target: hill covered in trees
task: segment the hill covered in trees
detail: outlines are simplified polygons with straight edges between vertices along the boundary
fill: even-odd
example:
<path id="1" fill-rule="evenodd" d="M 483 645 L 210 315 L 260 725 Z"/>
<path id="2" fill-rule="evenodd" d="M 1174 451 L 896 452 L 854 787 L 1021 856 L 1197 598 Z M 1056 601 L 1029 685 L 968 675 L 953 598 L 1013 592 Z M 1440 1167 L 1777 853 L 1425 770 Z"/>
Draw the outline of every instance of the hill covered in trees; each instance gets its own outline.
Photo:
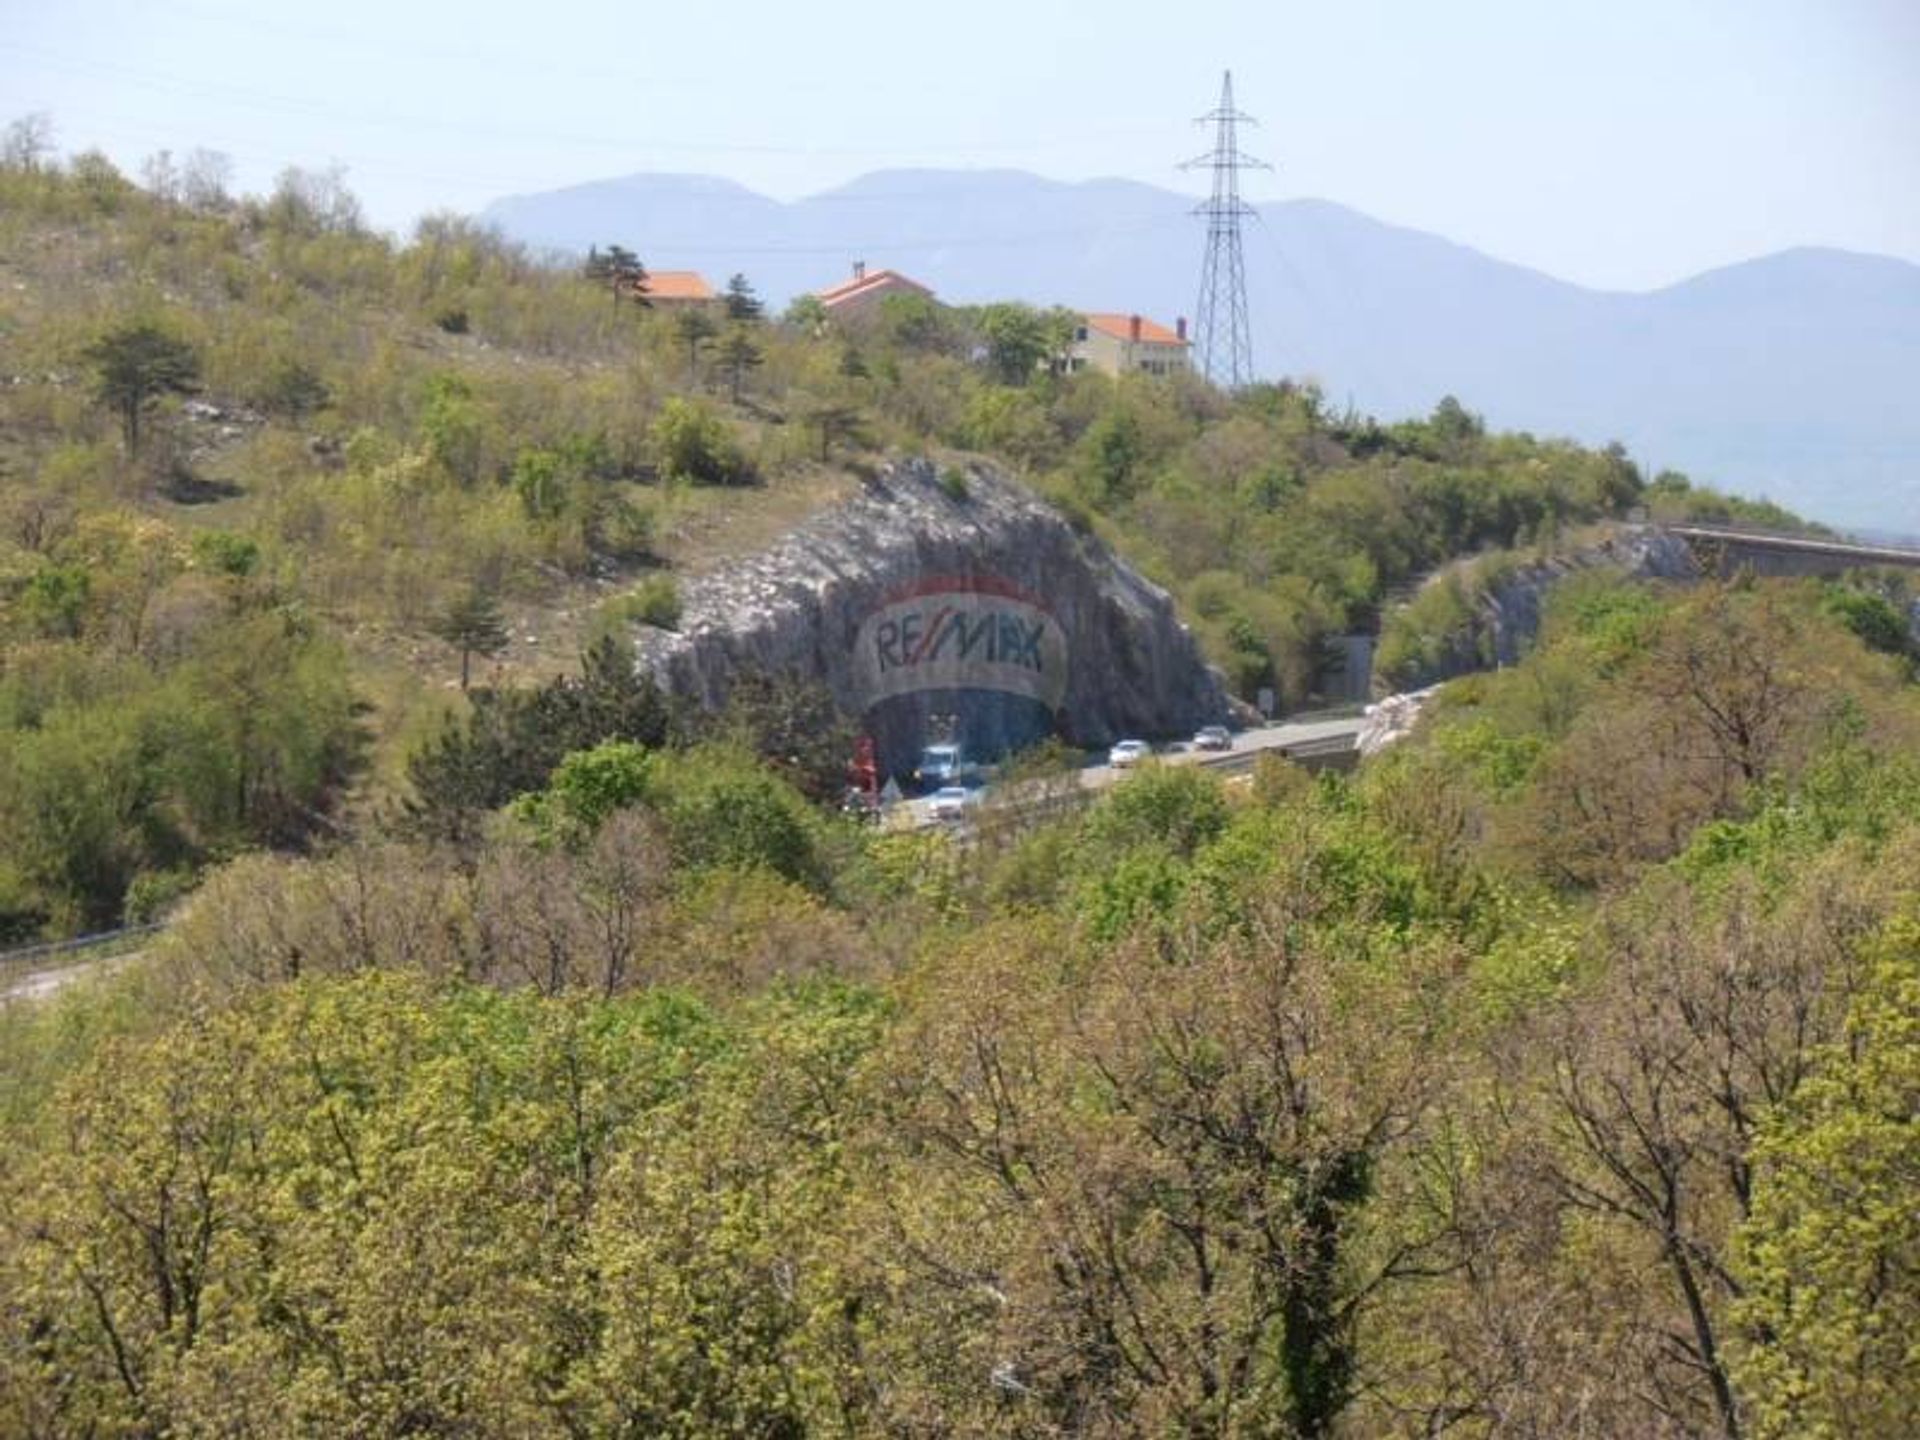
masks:
<path id="1" fill-rule="evenodd" d="M 11 933 L 62 932 L 185 904 L 146 955 L 50 1000 L 0 1008 L 0 1434 L 135 1435 L 1897 1436 L 1919 1424 L 1915 1108 L 1920 1102 L 1920 707 L 1910 632 L 1879 583 L 1716 582 L 1683 591 L 1582 573 L 1555 590 L 1531 655 L 1447 686 L 1412 739 L 1349 775 L 1310 776 L 1274 759 L 1239 781 L 1155 764 L 1080 806 L 1045 749 L 1016 767 L 1043 807 L 988 801 L 962 835 L 859 826 L 832 811 L 852 732 L 816 690 L 758 676 L 717 716 L 690 712 L 634 672 L 629 627 L 676 623 L 679 578 L 783 531 L 900 451 L 1012 470 L 1171 585 L 1235 686 L 1311 698 L 1326 637 L 1369 622 L 1416 576 L 1471 551 L 1482 583 L 1628 509 L 1786 518 L 1636 471 L 1623 453 L 1488 431 L 1457 401 L 1394 426 L 1332 411 L 1312 388 L 1051 374 L 1060 317 L 1030 307 L 897 305 L 850 329 L 809 308 L 688 325 L 635 303 L 626 256 L 556 270 L 452 218 L 400 244 L 366 233 L 337 185 L 295 172 L 259 201 L 154 166 L 149 193 L 88 157 L 0 176 L 0 916 Z M 1471 635 L 1466 580 L 1422 590 L 1395 643 Z"/>
<path id="2" fill-rule="evenodd" d="M 1809 585 L 1726 585 L 1675 595 L 1595 577 L 1558 595 L 1541 650 L 1513 670 L 1456 683 L 1418 738 L 1347 779 L 1266 764 L 1241 788 L 1190 768 L 1149 768 L 1082 811 L 1046 822 L 988 806 L 975 839 L 843 829 L 739 747 L 606 743 L 569 755 L 537 789 L 468 831 L 352 841 L 317 859 L 247 858 L 214 876 L 156 954 L 114 982 L 0 1017 L 0 1427 L 12 1433 L 647 1435 L 779 1434 L 1897 1436 L 1919 1415 L 1914 1208 L 1920 944 L 1920 699 L 1907 662 L 1869 650 Z"/>
<path id="3" fill-rule="evenodd" d="M 1049 374 L 1063 315 L 1008 303 L 957 309 L 897 300 L 866 324 L 835 327 L 806 304 L 771 322 L 743 278 L 722 315 L 689 318 L 647 308 L 611 268 L 554 268 L 458 217 L 430 218 L 404 245 L 368 232 L 336 176 L 290 171 L 267 198 L 229 197 L 206 156 L 184 170 L 159 156 L 138 188 L 95 155 L 57 167 L 22 163 L 0 175 L 0 597 L 0 931 L 65 933 L 155 912 L 210 861 L 254 845 L 290 845 L 407 796 L 406 765 L 475 680 L 488 692 L 568 674 L 586 644 L 677 615 L 677 576 L 762 544 L 849 490 L 882 454 L 985 455 L 1100 531 L 1175 593 L 1240 694 L 1272 686 L 1289 706 L 1312 698 L 1327 636 L 1370 623 L 1387 592 L 1448 557 L 1485 547 L 1549 543 L 1566 528 L 1644 504 L 1721 515 L 1731 506 L 1667 474 L 1648 482 L 1619 451 L 1493 434 L 1452 400 L 1425 421 L 1386 426 L 1332 410 L 1313 388 L 1276 384 L 1228 397 L 1195 381 Z"/>

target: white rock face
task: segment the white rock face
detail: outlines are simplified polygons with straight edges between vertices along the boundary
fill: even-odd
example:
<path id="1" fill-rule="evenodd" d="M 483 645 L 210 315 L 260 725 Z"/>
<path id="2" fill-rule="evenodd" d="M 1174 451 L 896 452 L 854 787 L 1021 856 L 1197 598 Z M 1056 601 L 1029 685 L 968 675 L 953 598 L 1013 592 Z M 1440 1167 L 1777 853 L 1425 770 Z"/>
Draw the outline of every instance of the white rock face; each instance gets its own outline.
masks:
<path id="1" fill-rule="evenodd" d="M 1635 579 L 1690 581 L 1700 578 L 1691 549 L 1682 539 L 1656 526 L 1622 526 L 1596 545 L 1548 558 L 1506 574 L 1476 595 L 1471 630 L 1456 637 L 1454 649 L 1424 673 L 1401 676 L 1403 683 L 1430 681 L 1515 664 L 1530 651 L 1539 632 L 1547 597 L 1560 580 L 1593 569 L 1611 569 Z M 1448 565 L 1427 579 L 1426 586 L 1441 583 L 1458 568 Z"/>
<path id="2" fill-rule="evenodd" d="M 971 708 L 986 731 L 1004 722 L 1011 737 L 1026 722 L 1016 711 L 1040 702 L 1012 696 L 998 717 L 992 691 L 937 689 L 893 699 L 867 714 L 873 659 L 859 656 L 863 624 L 901 597 L 921 593 L 1004 594 L 1049 615 L 1064 637 L 1065 676 L 1043 693 L 1063 696 L 1051 721 L 1070 742 L 1103 746 L 1124 735 L 1156 738 L 1223 721 L 1229 708 L 1221 677 L 1205 663 L 1192 633 L 1179 621 L 1169 596 L 1026 489 L 979 467 L 965 474 L 964 486 L 944 484 L 930 461 L 909 460 L 887 467 L 853 499 L 810 520 L 764 551 L 683 583 L 680 631 L 642 630 L 636 641 L 638 659 L 671 691 L 715 709 L 723 703 L 734 676 L 744 672 L 799 675 L 825 682 L 847 713 L 866 716 L 891 769 L 920 744 L 926 721 L 949 707 Z"/>
<path id="3" fill-rule="evenodd" d="M 1431 686 L 1417 691 L 1389 695 L 1365 708 L 1363 725 L 1356 738 L 1356 747 L 1363 757 L 1374 755 L 1405 738 L 1411 733 L 1425 705 L 1441 687 Z"/>

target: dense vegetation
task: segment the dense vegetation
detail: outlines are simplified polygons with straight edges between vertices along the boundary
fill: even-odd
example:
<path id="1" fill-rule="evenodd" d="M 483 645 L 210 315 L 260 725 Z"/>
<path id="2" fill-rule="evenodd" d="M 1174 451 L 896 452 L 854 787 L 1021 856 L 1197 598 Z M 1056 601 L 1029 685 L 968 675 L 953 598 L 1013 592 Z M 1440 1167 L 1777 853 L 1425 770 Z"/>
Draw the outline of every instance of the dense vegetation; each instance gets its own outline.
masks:
<path id="1" fill-rule="evenodd" d="M 59 1003 L 0 1011 L 0 1431 L 25 1434 L 474 1434 L 1901 1435 L 1920 1418 L 1914 1375 L 1920 1011 L 1920 698 L 1900 661 L 1868 650 L 1809 586 L 1735 585 L 1670 595 L 1589 578 L 1555 601 L 1544 647 L 1521 667 L 1455 684 L 1419 738 L 1346 779 L 1269 766 L 1236 790 L 1195 769 L 1149 769 L 1077 814 L 1042 822 L 989 806 L 977 842 L 844 828 L 739 747 L 603 744 L 567 756 L 541 786 L 473 828 L 345 844 L 321 859 L 248 858 L 221 870 L 142 968 Z"/>
<path id="2" fill-rule="evenodd" d="M 1287 709 L 1312 699 L 1328 635 L 1370 625 L 1387 595 L 1447 557 L 1486 547 L 1549 544 L 1568 527 L 1648 504 L 1724 514 L 1728 505 L 1669 476 L 1647 485 L 1621 453 L 1492 434 L 1450 399 L 1429 420 L 1385 426 L 1331 413 L 1312 387 L 1262 386 L 1230 398 L 1194 381 L 1053 374 L 1067 319 L 1013 304 L 958 310 L 898 298 L 864 324 L 834 327 L 805 300 L 772 324 L 739 276 L 720 320 L 649 311 L 630 292 L 644 257 L 613 246 L 581 268 L 545 263 L 456 217 L 430 217 L 404 245 L 368 231 L 337 176 L 291 171 L 261 200 L 228 196 L 218 156 L 155 157 L 137 188 L 96 154 L 53 166 L 31 145 L 0 169 L 0 937 L 68 933 L 150 913 L 209 863 L 249 846 L 294 844 L 407 799 L 407 762 L 467 700 L 561 674 L 595 638 L 678 619 L 676 573 L 757 544 L 849 489 L 854 472 L 887 452 L 972 449 L 1019 471 L 1173 588 L 1242 696 L 1272 686 Z"/>
<path id="3" fill-rule="evenodd" d="M 723 717 L 687 713 L 623 663 L 622 626 L 676 623 L 676 576 L 828 502 L 886 449 L 998 455 L 1176 588 L 1239 686 L 1310 696 L 1323 642 L 1453 555 L 1505 547 L 1410 606 L 1394 640 L 1410 663 L 1476 639 L 1477 596 L 1572 529 L 1640 505 L 1726 515 L 1740 508 L 1602 451 L 1485 431 L 1458 403 L 1393 427 L 1330 414 L 1313 390 L 1056 375 L 1059 315 L 901 303 L 849 330 L 804 303 L 768 322 L 740 282 L 715 335 L 633 303 L 640 256 L 612 246 L 582 270 L 542 264 L 451 218 L 398 245 L 366 232 L 337 180 L 291 172 L 267 200 L 231 200 L 210 157 L 151 165 L 143 192 L 93 156 L 50 170 L 31 152 L 0 179 L 0 925 L 12 936 L 154 914 L 206 877 L 153 950 L 52 1000 L 0 1005 L 0 1435 L 472 1435 L 1895 1436 L 1919 1431 L 1920 691 L 1900 607 L 1874 586 L 1735 582 L 1672 592 L 1587 573 L 1556 589 L 1534 654 L 1443 690 L 1415 738 L 1343 777 L 1267 763 L 1242 781 L 1154 765 L 1079 807 L 1047 755 L 1022 767 L 1049 805 L 984 804 L 968 836 L 877 831 L 830 812 L 848 735 L 818 690 L 776 675 L 742 686 Z"/>

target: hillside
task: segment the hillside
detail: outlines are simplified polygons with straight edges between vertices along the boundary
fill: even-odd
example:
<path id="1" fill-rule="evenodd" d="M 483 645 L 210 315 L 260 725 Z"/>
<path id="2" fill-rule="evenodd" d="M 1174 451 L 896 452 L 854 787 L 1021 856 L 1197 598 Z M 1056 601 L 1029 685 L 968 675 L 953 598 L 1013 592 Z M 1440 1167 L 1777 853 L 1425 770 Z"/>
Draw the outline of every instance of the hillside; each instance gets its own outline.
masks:
<path id="1" fill-rule="evenodd" d="M 1641 462 L 1774 501 L 1833 525 L 1883 531 L 1920 530 L 1920 423 L 1909 397 L 1920 370 L 1920 266 L 1831 250 L 1796 250 L 1735 265 L 1647 294 L 1594 292 L 1322 200 L 1265 203 L 1247 241 L 1256 366 L 1263 375 L 1316 379 L 1335 402 L 1387 417 L 1422 416 L 1448 393 L 1500 425 L 1599 444 L 1618 439 Z M 784 206 L 712 177 L 641 175 L 495 202 L 482 216 L 518 239 L 571 251 L 619 240 L 660 266 L 750 272 L 781 297 L 836 280 L 854 257 L 905 269 L 954 303 L 1006 298 L 1171 317 L 1192 312 L 1200 242 L 1187 196 L 1123 180 L 1063 184 L 1012 171 L 888 171 Z"/>
<path id="2" fill-rule="evenodd" d="M 709 327 L 637 305 L 618 268 L 545 264 L 474 225 L 439 217 L 405 245 L 367 233 L 338 187 L 295 171 L 270 197 L 160 202 L 89 157 L 0 175 L 0 933 L 6 942 L 165 916 L 163 931 L 55 988 L 0 986 L 0 1435 L 627 1437 L 1551 1437 L 1748 1440 L 1907 1435 L 1920 1411 L 1920 1046 L 1920 695 L 1910 579 L 1663 581 L 1660 554 L 1607 555 L 1625 514 L 1793 520 L 1602 450 L 1496 431 L 1451 397 L 1417 420 L 1372 421 L 1295 384 L 1224 394 L 1186 376 L 1061 371 L 1062 316 L 1007 302 L 955 308 L 899 299 L 859 323 L 738 313 Z M 1057 736 L 1026 747 L 948 823 L 865 824 L 842 806 L 857 731 L 897 700 L 917 743 L 989 665 L 1041 724 L 1191 725 L 1233 695 L 1314 704 L 1350 634 L 1380 631 L 1395 674 L 1452 674 L 1406 738 L 1347 772 L 1307 773 L 1273 751 L 1140 765 L 1092 787 Z"/>
<path id="3" fill-rule="evenodd" d="M 1387 593 L 1450 557 L 1490 546 L 1534 545 L 1639 505 L 1725 515 L 1731 504 L 1669 475 L 1649 483 L 1622 453 L 1493 434 L 1456 402 L 1395 427 L 1336 413 L 1312 388 L 1268 387 L 1230 398 L 1193 381 L 1047 374 L 1050 316 L 1017 306 L 888 308 L 867 325 L 698 321 L 647 308 L 576 266 L 546 265 L 468 222 L 441 216 L 402 246 L 363 229 L 351 197 L 325 178 L 293 172 L 273 196 L 186 204 L 150 198 L 91 156 L 65 170 L 0 172 L 0 324 L 9 364 L 0 399 L 0 620 L 0 928 L 14 936 L 102 927 L 161 908 L 215 858 L 258 845 L 301 846 L 419 799 L 421 755 L 473 710 L 469 748 L 431 752 L 480 764 L 471 792 L 500 801 L 543 780 L 561 742 L 602 739 L 568 687 L 589 642 L 611 644 L 595 673 L 629 706 L 618 672 L 637 626 L 677 624 L 683 578 L 757 551 L 867 484 L 887 455 L 967 456 L 1025 481 L 1175 594 L 1235 696 L 1298 708 L 1324 690 L 1328 641 L 1372 624 Z M 474 709 L 463 695 L 536 697 Z M 846 754 L 819 762 L 829 789 Z M 1177 698 L 1139 715 L 1186 713 Z"/>
<path id="4" fill-rule="evenodd" d="M 1543 647 L 1511 669 L 1450 686 L 1418 736 L 1345 781 L 1270 763 L 1236 786 L 1194 767 L 1153 767 L 1050 821 L 988 807 L 967 839 L 836 826 L 737 748 L 608 742 L 577 753 L 480 829 L 360 839 L 305 861 L 255 856 L 222 868 L 145 962 L 49 1004 L 0 1007 L 0 1432 L 13 1433 L 644 1435 L 1310 1435 L 1897 1436 L 1916 1407 L 1916 1148 L 1920 698 L 1907 667 L 1862 645 L 1809 585 L 1718 586 L 1674 596 L 1599 576 L 1555 598 Z"/>

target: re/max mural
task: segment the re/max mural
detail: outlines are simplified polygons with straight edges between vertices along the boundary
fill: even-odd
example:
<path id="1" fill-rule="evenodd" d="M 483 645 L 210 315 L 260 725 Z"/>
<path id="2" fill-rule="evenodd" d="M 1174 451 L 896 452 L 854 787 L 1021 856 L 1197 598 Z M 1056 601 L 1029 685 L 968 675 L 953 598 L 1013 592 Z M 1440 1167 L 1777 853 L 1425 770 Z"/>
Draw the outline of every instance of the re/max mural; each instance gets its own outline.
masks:
<path id="1" fill-rule="evenodd" d="M 857 627 L 850 659 L 853 696 L 886 774 L 911 775 L 925 746 L 938 740 L 960 745 L 969 764 L 987 763 L 1061 731 L 1069 688 L 1070 649 L 1064 628 L 1033 594 L 994 575 L 932 575 L 883 596 Z"/>
<path id="2" fill-rule="evenodd" d="M 1067 639 L 1062 627 L 1035 599 L 1014 586 L 991 576 L 931 577 L 886 598 L 860 625 L 854 643 L 854 678 L 862 705 L 870 708 L 893 698 L 931 690 L 998 691 L 1037 703 L 1049 712 L 1059 709 L 1067 693 L 1069 657 Z"/>

